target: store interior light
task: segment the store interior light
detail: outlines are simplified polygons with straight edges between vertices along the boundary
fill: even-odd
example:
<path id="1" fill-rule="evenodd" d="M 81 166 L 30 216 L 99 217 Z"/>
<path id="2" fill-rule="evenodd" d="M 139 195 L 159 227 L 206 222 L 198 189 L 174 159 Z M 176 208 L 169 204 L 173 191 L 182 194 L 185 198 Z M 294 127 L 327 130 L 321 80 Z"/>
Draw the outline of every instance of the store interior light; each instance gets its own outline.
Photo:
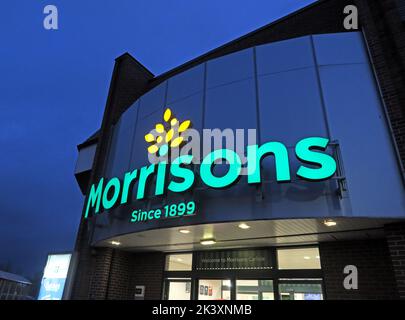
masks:
<path id="1" fill-rule="evenodd" d="M 247 224 L 245 223 L 241 223 L 237 226 L 241 229 L 248 229 L 251 227 Z"/>
<path id="2" fill-rule="evenodd" d="M 111 244 L 117 246 L 119 246 L 121 243 L 122 242 L 116 241 L 111 241 Z"/>
<path id="3" fill-rule="evenodd" d="M 183 234 L 189 234 L 190 232 L 190 230 L 186 229 L 179 229 L 179 232 Z"/>
<path id="4" fill-rule="evenodd" d="M 337 225 L 337 222 L 331 219 L 326 220 L 324 221 L 324 225 L 326 225 L 328 227 L 332 227 Z"/>
<path id="5" fill-rule="evenodd" d="M 308 256 L 304 256 L 304 257 L 305 260 L 309 260 L 312 259 Z"/>
<path id="6" fill-rule="evenodd" d="M 201 239 L 200 242 L 201 245 L 212 245 L 216 243 L 216 240 L 212 238 L 210 239 Z"/>

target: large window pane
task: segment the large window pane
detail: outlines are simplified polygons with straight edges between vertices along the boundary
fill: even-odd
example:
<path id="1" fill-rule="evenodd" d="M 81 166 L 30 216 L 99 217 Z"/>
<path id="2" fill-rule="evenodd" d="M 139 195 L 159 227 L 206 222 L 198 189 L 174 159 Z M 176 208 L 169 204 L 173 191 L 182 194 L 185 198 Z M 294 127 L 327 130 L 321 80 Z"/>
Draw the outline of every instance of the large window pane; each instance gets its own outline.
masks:
<path id="1" fill-rule="evenodd" d="M 355 63 L 364 63 L 368 62 L 368 59 L 361 32 L 352 32 L 350 33 L 322 34 L 318 35 L 312 35 L 317 58 L 318 65 L 342 64 Z"/>
<path id="2" fill-rule="evenodd" d="M 231 280 L 215 280 L 203 279 L 199 280 L 198 291 L 198 300 L 231 300 Z"/>
<path id="3" fill-rule="evenodd" d="M 388 213 L 392 217 L 400 215 L 404 208 L 404 190 L 398 165 L 382 105 L 370 67 L 365 64 L 328 66 L 320 68 L 321 81 L 328 114 L 332 138 L 339 141 L 342 159 L 349 190 L 351 205 L 354 216 L 380 216 L 384 213 Z"/>
<path id="4" fill-rule="evenodd" d="M 245 50 L 240 51 L 212 60 L 207 62 L 207 88 L 210 88 L 245 79 L 253 77 L 254 73 L 253 53 L 253 49 L 250 48 Z"/>
<path id="5" fill-rule="evenodd" d="M 327 137 L 327 133 L 323 108 L 321 104 L 319 89 L 317 81 L 316 73 L 314 68 L 308 68 L 293 71 L 285 72 L 259 77 L 259 98 L 260 114 L 261 136 L 263 142 L 272 141 L 278 141 L 282 142 L 288 146 L 294 146 L 301 139 L 313 136 Z"/>
<path id="6" fill-rule="evenodd" d="M 113 132 L 112 139 L 109 151 L 106 173 L 106 178 L 119 177 L 129 170 L 129 165 L 132 145 L 132 141 L 134 134 L 138 104 L 137 102 L 123 113 L 120 119 L 114 127 Z"/>
<path id="7" fill-rule="evenodd" d="M 167 271 L 191 271 L 192 269 L 192 255 L 191 253 L 189 254 L 170 254 L 166 256 L 166 260 L 165 269 Z"/>
<path id="8" fill-rule="evenodd" d="M 274 300 L 273 281 L 271 280 L 236 280 L 236 300 Z"/>
<path id="9" fill-rule="evenodd" d="M 200 130 L 202 129 L 202 115 L 203 95 L 202 93 L 198 93 L 187 97 L 167 105 L 172 111 L 175 117 L 181 121 L 187 120 L 191 120 L 192 125 L 191 126 L 193 129 Z"/>
<path id="10" fill-rule="evenodd" d="M 140 107 L 139 112 L 138 119 L 141 119 L 157 111 L 164 111 L 164 103 L 166 91 L 166 82 L 163 82 L 156 87 L 149 91 L 140 98 Z"/>
<path id="11" fill-rule="evenodd" d="M 168 84 L 167 103 L 171 103 L 180 99 L 183 99 L 187 97 L 203 90 L 204 84 L 204 63 L 198 66 L 186 71 L 179 74 L 173 77 L 168 80 Z"/>
<path id="12" fill-rule="evenodd" d="M 302 283 L 297 282 L 291 283 L 279 283 L 280 300 L 323 300 L 322 285 L 319 283 L 315 283 L 307 282 L 303 281 Z"/>
<path id="13" fill-rule="evenodd" d="M 140 168 L 145 165 L 149 165 L 148 154 L 147 149 L 150 144 L 145 141 L 145 134 L 149 133 L 153 129 L 154 129 L 157 123 L 161 123 L 163 118 L 163 106 L 161 110 L 157 111 L 150 115 L 142 119 L 138 118 L 135 135 L 133 142 L 133 148 L 130 165 L 130 169 Z"/>
<path id="14" fill-rule="evenodd" d="M 167 279 L 165 283 L 167 287 L 166 299 L 169 300 L 190 300 L 191 298 L 191 279 Z"/>
<path id="15" fill-rule="evenodd" d="M 319 249 L 315 247 L 310 248 L 286 249 L 278 249 L 277 251 L 278 265 L 279 269 L 320 269 L 321 267 L 320 262 Z"/>
<path id="16" fill-rule="evenodd" d="M 263 45 L 256 47 L 257 67 L 257 71 L 259 75 L 274 73 L 295 69 L 309 67 L 314 65 L 314 59 L 311 44 L 311 40 L 309 36 L 305 37 L 287 40 Z"/>
<path id="17" fill-rule="evenodd" d="M 248 144 L 248 140 L 247 129 L 257 129 L 256 105 L 254 81 L 251 79 L 207 90 L 206 96 L 205 119 L 205 128 L 215 129 L 216 128 L 223 130 L 228 129 L 236 130 L 237 129 L 245 129 L 241 138 L 243 138 L 244 145 Z M 230 138 L 235 137 L 235 131 L 228 131 L 228 135 Z"/>

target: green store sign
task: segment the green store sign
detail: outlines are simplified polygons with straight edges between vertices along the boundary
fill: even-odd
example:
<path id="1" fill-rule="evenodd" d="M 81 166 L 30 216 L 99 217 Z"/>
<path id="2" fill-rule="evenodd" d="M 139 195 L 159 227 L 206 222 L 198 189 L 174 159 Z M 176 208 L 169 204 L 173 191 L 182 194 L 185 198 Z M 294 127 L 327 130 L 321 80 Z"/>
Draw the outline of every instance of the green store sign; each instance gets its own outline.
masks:
<path id="1" fill-rule="evenodd" d="M 91 186 L 90 192 L 87 198 L 85 217 L 86 219 L 92 210 L 95 215 L 101 211 L 108 210 L 118 205 L 124 205 L 131 201 L 131 197 L 135 181 L 137 181 L 136 200 L 144 200 L 149 181 L 156 180 L 153 196 L 163 196 L 167 190 L 176 193 L 184 193 L 192 188 L 196 181 L 196 176 L 193 170 L 193 155 L 181 155 L 170 163 L 162 161 L 125 173 L 123 177 L 113 177 L 107 181 L 103 178 Z M 310 137 L 300 140 L 295 146 L 295 155 L 302 164 L 295 173 L 299 178 L 311 181 L 320 181 L 330 178 L 335 174 L 337 166 L 333 157 L 325 152 L 329 143 L 329 139 L 321 137 Z M 214 189 L 221 189 L 230 187 L 239 180 L 243 168 L 241 159 L 235 151 L 228 149 L 217 149 L 205 156 L 199 166 L 198 178 L 207 186 Z M 246 152 L 247 158 L 246 169 L 247 181 L 251 186 L 262 183 L 261 162 L 266 157 L 271 156 L 275 159 L 276 181 L 281 182 L 291 182 L 291 176 L 290 163 L 286 146 L 280 142 L 269 142 L 259 145 L 248 145 Z M 172 115 L 169 108 L 164 112 L 164 120 L 172 125 L 172 128 L 165 133 L 164 126 L 160 124 L 156 125 L 155 136 L 150 133 L 144 137 L 147 142 L 153 143 L 148 149 L 149 153 L 157 153 L 162 156 L 172 148 L 178 147 L 182 141 L 171 131 L 175 127 L 178 132 L 184 132 L 192 124 L 188 120 L 180 123 Z M 194 214 L 195 208 L 195 202 L 186 203 L 168 206 L 151 212 L 133 211 L 131 221 L 136 222 L 190 214 Z M 228 171 L 222 176 L 214 175 L 213 168 L 220 160 L 228 162 Z M 168 179 L 169 174 L 176 179 Z"/>

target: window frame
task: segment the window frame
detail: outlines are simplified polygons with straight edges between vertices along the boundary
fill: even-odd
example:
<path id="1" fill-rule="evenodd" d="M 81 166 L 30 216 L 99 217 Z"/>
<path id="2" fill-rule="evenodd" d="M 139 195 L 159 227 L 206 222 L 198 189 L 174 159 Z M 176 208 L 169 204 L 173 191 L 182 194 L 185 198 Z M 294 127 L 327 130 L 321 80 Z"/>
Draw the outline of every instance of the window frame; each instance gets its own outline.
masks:
<path id="1" fill-rule="evenodd" d="M 304 279 L 308 281 L 321 281 L 323 299 L 326 300 L 326 293 L 324 283 L 324 278 L 322 266 L 322 257 L 320 253 L 320 269 L 278 269 L 277 249 L 289 249 L 310 248 L 317 247 L 319 251 L 319 245 L 311 245 L 286 246 L 264 247 L 257 247 L 237 249 L 228 249 L 230 250 L 257 249 L 265 249 L 270 251 L 273 264 L 273 269 L 251 269 L 245 270 L 241 269 L 229 270 L 196 270 L 196 264 L 197 260 L 195 257 L 200 250 L 195 251 L 173 252 L 168 252 L 165 254 L 162 290 L 162 297 L 164 300 L 167 295 L 165 282 L 171 278 L 179 278 L 181 282 L 187 279 L 191 279 L 191 289 L 190 300 L 198 300 L 198 283 L 200 279 L 218 279 L 231 281 L 231 300 L 236 300 L 236 280 L 269 280 L 273 281 L 273 286 L 274 300 L 280 300 L 279 287 L 279 282 L 284 283 L 285 279 L 293 279 L 297 280 Z M 171 254 L 192 254 L 192 269 L 189 271 L 169 271 L 165 270 L 166 264 L 166 256 Z M 226 249 L 213 249 L 216 250 L 228 250 Z"/>

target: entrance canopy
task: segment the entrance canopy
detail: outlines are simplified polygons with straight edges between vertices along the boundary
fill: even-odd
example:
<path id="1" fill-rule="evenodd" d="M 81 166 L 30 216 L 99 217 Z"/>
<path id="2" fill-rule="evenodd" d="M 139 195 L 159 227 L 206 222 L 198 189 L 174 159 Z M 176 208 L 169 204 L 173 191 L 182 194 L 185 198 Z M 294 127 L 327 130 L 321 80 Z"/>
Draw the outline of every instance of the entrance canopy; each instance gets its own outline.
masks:
<path id="1" fill-rule="evenodd" d="M 327 241 L 335 241 L 356 239 L 357 240 L 383 237 L 384 233 L 383 226 L 396 221 L 391 219 L 343 218 L 336 219 L 304 219 L 264 220 L 241 222 L 234 222 L 211 224 L 204 224 L 182 227 L 176 227 L 138 232 L 124 235 L 100 241 L 96 246 L 118 247 L 123 250 L 140 251 L 164 251 L 168 252 L 231 248 L 310 244 Z M 207 239 L 208 245 L 204 244 Z"/>

